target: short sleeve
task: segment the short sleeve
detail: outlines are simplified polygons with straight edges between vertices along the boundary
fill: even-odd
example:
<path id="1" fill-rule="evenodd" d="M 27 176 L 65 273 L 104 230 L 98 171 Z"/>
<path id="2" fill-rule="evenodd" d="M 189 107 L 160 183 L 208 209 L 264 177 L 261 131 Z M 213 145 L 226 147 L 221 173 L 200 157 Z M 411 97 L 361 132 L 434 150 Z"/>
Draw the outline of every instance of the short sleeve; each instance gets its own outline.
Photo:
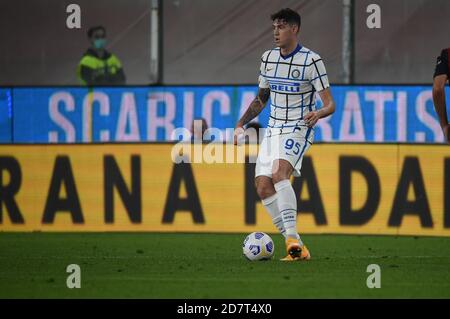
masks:
<path id="1" fill-rule="evenodd" d="M 266 77 L 264 76 L 266 75 L 265 64 L 266 64 L 264 59 L 266 58 L 267 60 L 266 54 L 263 54 L 262 59 L 261 57 L 260 73 L 258 81 L 259 83 L 259 88 L 269 88 L 269 84 Z"/>
<path id="2" fill-rule="evenodd" d="M 433 77 L 435 77 L 439 75 L 443 75 L 444 74 L 450 77 L 449 67 L 448 58 L 448 53 L 449 49 L 443 49 L 441 53 L 437 58 L 434 75 Z"/>
<path id="3" fill-rule="evenodd" d="M 316 54 L 314 54 L 311 59 L 310 65 L 308 66 L 309 72 L 309 76 L 308 78 L 310 82 L 313 86 L 317 92 L 319 92 L 329 87 L 330 86 L 325 66 L 322 59 Z"/>

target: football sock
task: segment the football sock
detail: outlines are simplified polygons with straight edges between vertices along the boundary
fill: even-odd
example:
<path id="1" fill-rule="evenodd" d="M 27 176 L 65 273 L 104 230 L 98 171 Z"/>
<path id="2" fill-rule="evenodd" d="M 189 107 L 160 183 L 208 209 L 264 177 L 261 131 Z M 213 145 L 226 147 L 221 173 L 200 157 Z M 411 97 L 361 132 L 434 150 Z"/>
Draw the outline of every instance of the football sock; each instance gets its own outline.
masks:
<path id="1" fill-rule="evenodd" d="M 266 198 L 261 201 L 271 217 L 273 223 L 280 233 L 286 238 L 287 238 L 286 233 L 284 228 L 284 224 L 281 216 L 279 208 L 278 209 L 277 193 L 275 193 L 275 194 L 271 196 Z"/>
<path id="2" fill-rule="evenodd" d="M 278 196 L 278 206 L 282 219 L 286 233 L 286 236 L 298 239 L 301 246 L 303 244 L 297 232 L 297 202 L 295 194 L 289 179 L 286 179 L 274 184 L 274 186 Z"/>

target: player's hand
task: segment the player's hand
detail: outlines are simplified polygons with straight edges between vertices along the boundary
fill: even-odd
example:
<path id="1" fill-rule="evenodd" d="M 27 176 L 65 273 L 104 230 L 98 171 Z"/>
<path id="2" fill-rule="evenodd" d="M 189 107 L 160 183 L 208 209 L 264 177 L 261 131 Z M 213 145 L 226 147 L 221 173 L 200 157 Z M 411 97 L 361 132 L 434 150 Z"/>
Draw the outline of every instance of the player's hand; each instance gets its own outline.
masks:
<path id="1" fill-rule="evenodd" d="M 307 126 L 311 128 L 312 127 L 316 124 L 319 119 L 319 116 L 317 111 L 311 111 L 313 112 L 309 112 L 304 118 L 304 120 Z"/>
<path id="2" fill-rule="evenodd" d="M 234 145 L 237 145 L 238 143 L 238 138 L 240 135 L 244 133 L 244 129 L 242 124 L 238 123 L 235 128 L 234 133 Z"/>

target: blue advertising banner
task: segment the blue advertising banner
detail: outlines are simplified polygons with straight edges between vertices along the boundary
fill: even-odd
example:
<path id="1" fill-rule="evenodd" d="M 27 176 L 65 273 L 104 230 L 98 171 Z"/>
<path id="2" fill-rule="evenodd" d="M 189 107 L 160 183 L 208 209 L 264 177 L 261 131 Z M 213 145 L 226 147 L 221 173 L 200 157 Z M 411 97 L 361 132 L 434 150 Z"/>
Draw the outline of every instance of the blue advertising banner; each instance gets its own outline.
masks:
<path id="1" fill-rule="evenodd" d="M 97 88 L 93 91 L 86 88 L 13 88 L 14 111 L 13 124 L 13 141 L 23 143 L 50 143 L 146 141 L 167 141 L 175 139 L 174 129 L 184 127 L 190 131 L 193 119 L 204 118 L 209 127 L 219 128 L 227 139 L 231 139 L 228 128 L 232 128 L 257 94 L 257 86 L 234 86 L 180 87 L 145 87 Z M 433 105 L 431 86 L 333 86 L 332 91 L 336 104 L 336 112 L 330 117 L 319 121 L 315 131 L 315 141 L 362 142 L 443 142 L 443 136 Z M 264 127 L 268 124 L 269 109 L 268 105 L 256 120 Z M 1 130 L 1 139 L 6 140 L 9 135 Z M 2 122 L 5 115 L 3 108 L 0 112 Z M 0 107 L 4 108 L 5 103 L 2 98 Z M 450 89 L 446 88 L 447 97 L 450 93 Z M 1 91 L 2 96 L 7 94 Z"/>
<path id="2" fill-rule="evenodd" d="M 12 140 L 12 94 L 11 89 L 5 88 L 0 88 L 0 143 L 10 143 Z"/>

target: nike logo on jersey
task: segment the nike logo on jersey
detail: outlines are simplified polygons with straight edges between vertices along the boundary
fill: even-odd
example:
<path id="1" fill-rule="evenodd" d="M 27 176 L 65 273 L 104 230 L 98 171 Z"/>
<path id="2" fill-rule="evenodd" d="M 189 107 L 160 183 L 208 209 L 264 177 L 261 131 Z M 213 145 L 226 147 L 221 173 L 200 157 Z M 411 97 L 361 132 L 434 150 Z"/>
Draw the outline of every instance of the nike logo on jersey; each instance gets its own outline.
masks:
<path id="1" fill-rule="evenodd" d="M 267 67 L 266 72 L 273 70 L 275 68 L 271 67 L 273 68 L 268 68 Z"/>

